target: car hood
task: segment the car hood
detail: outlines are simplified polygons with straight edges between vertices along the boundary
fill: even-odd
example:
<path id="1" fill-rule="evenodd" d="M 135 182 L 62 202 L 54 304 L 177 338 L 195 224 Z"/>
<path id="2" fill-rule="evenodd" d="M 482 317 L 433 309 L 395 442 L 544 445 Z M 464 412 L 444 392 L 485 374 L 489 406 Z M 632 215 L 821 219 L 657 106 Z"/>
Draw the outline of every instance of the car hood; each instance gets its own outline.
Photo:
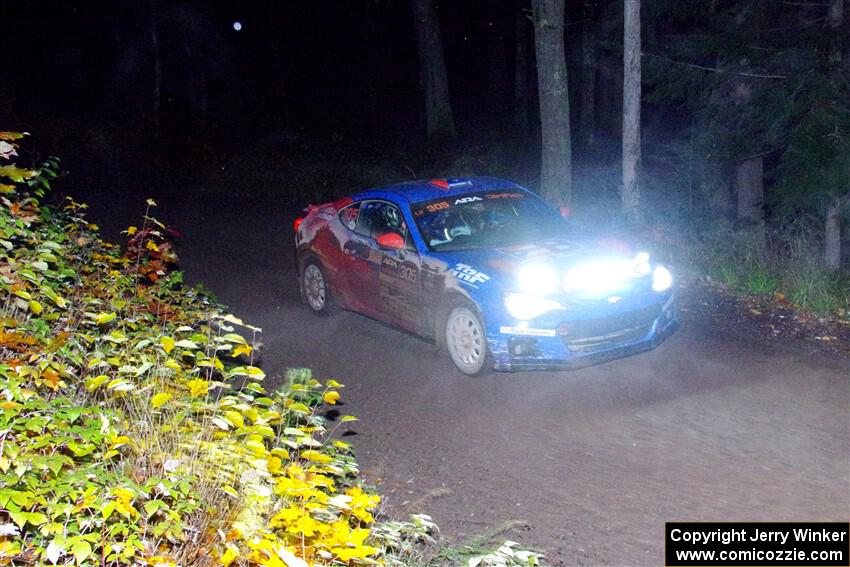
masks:
<path id="1" fill-rule="evenodd" d="M 566 268 L 573 264 L 592 257 L 609 256 L 622 256 L 625 252 L 616 250 L 603 244 L 580 242 L 563 239 L 552 239 L 535 243 L 510 246 L 435 253 L 433 256 L 445 261 L 451 270 L 460 263 L 489 274 L 503 274 L 514 273 L 524 265 L 544 263 L 560 268 Z"/>

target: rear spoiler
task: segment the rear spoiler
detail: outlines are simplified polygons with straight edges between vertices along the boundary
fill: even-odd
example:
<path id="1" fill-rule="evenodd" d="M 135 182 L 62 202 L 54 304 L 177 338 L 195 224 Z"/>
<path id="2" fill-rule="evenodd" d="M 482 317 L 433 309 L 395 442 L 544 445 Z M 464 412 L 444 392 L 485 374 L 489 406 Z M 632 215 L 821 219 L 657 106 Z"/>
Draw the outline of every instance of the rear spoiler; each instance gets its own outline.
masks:
<path id="1" fill-rule="evenodd" d="M 335 212 L 353 202 L 353 200 L 349 197 L 345 197 L 336 201 L 319 204 L 309 204 L 306 208 L 302 209 L 309 215 L 315 212 L 326 211 L 331 212 L 332 209 Z"/>

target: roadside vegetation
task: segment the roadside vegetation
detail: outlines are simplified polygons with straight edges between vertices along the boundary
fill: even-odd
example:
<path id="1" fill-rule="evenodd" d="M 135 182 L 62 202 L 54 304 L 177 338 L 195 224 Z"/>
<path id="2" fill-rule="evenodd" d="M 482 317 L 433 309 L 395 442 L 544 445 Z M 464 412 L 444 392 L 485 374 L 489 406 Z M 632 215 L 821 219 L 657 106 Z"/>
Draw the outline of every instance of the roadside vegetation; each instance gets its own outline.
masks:
<path id="1" fill-rule="evenodd" d="M 432 564 L 419 545 L 437 528 L 427 515 L 415 515 L 402 522 L 376 520 L 381 497 L 361 482 L 350 446 L 339 437 L 354 416 L 324 417 L 323 411 L 339 402 L 344 385 L 333 380 L 321 384 L 305 368 L 288 371 L 282 387 L 272 392 L 263 386 L 265 373 L 254 364 L 254 346 L 261 330 L 227 313 L 209 294 L 183 286 L 170 231 L 152 215 L 157 203 L 149 199 L 141 224 L 127 228 L 125 249 L 103 241 L 84 215 L 86 206 L 68 199 L 60 209 L 42 204 L 57 169 L 56 159 L 32 170 L 14 165 L 23 134 L 0 131 L 0 408 L 0 564 L 115 565 L 279 565 Z M 509 544 L 491 554 L 479 554 L 474 564 L 537 564 L 537 556 Z"/>

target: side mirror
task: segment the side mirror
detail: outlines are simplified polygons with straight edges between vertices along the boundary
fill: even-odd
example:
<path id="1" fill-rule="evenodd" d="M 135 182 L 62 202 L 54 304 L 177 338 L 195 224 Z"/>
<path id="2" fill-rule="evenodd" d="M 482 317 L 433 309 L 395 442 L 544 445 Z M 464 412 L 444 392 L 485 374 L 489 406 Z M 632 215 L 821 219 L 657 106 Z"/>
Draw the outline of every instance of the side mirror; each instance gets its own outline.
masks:
<path id="1" fill-rule="evenodd" d="M 380 235 L 375 239 L 381 248 L 389 249 L 400 250 L 405 248 L 405 242 L 403 237 L 397 233 L 393 232 L 389 232 Z"/>

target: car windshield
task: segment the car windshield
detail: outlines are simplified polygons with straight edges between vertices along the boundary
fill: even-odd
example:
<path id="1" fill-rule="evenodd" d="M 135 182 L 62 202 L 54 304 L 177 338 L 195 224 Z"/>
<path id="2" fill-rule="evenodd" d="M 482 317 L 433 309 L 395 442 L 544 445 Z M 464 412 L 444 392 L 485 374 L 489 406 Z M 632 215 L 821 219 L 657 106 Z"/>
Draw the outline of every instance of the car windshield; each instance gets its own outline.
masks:
<path id="1" fill-rule="evenodd" d="M 568 234 L 569 226 L 556 211 L 537 198 L 527 193 L 508 189 L 444 198 L 412 204 L 411 209 L 418 228 L 429 249 L 436 251 L 452 251 L 518 245 Z"/>

